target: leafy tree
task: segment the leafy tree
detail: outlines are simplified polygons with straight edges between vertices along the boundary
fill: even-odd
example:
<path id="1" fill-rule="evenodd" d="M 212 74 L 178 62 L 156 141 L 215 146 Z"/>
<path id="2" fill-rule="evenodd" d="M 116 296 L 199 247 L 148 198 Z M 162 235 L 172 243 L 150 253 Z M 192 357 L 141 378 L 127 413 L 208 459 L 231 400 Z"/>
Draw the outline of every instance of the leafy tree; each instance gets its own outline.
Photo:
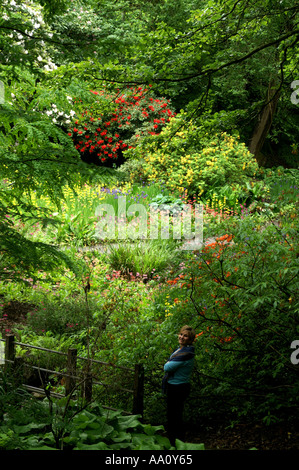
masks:
<path id="1" fill-rule="evenodd" d="M 298 261 L 296 249 L 296 236 L 297 224 L 288 227 L 288 233 L 271 224 L 267 229 L 259 230 L 249 218 L 241 223 L 231 224 L 229 232 L 203 247 L 203 249 L 190 259 L 181 275 L 168 280 L 172 290 L 169 297 L 177 299 L 163 326 L 164 331 L 172 331 L 179 328 L 180 324 L 187 322 L 193 325 L 198 333 L 197 347 L 199 372 L 201 379 L 200 389 L 204 395 L 212 394 L 215 400 L 225 394 L 229 412 L 234 408 L 240 416 L 255 416 L 267 420 L 269 416 L 283 419 L 289 416 L 289 410 L 297 401 L 298 390 L 297 367 L 291 360 L 291 344 L 298 335 L 298 284 L 296 280 L 298 273 Z"/>
<path id="2" fill-rule="evenodd" d="M 3 95 L 0 105 L 1 122 L 0 129 L 0 170 L 1 184 L 0 217 L 1 221 L 0 262 L 1 278 L 9 278 L 24 279 L 29 272 L 32 278 L 33 270 L 44 269 L 58 262 L 67 262 L 69 266 L 74 267 L 64 254 L 45 244 L 32 242 L 18 232 L 14 223 L 18 221 L 39 221 L 46 225 L 55 222 L 52 214 L 29 202 L 32 193 L 48 195 L 57 205 L 63 196 L 62 187 L 67 183 L 72 186 L 75 182 L 80 183 L 80 173 L 86 179 L 92 176 L 91 172 L 83 163 L 70 138 L 51 114 L 54 102 L 63 109 L 63 114 L 72 111 L 67 92 L 48 85 L 45 79 L 50 69 L 55 67 L 46 51 L 44 56 L 50 62 L 44 62 L 44 58 L 40 56 L 39 48 L 45 39 L 49 43 L 53 41 L 50 30 L 45 21 L 41 4 L 28 2 L 19 6 L 14 2 L 2 2 L 4 14 L 0 22 L 0 41 L 4 46 L 1 57 L 0 77 L 2 84 Z M 51 14 L 53 5 L 49 2 L 43 2 L 46 13 Z M 63 8 L 64 2 L 55 2 Z"/>
<path id="3" fill-rule="evenodd" d="M 260 153 L 263 148 L 267 150 L 267 145 L 279 155 L 276 143 L 284 134 L 284 121 L 290 122 L 288 129 L 293 125 L 293 134 L 289 129 L 285 140 L 287 149 L 290 155 L 290 146 L 296 143 L 298 130 L 296 123 L 297 110 L 290 102 L 290 84 L 297 78 L 295 66 L 298 52 L 298 5 L 288 0 L 269 2 L 238 1 L 233 0 L 224 3 L 207 1 L 202 5 L 187 3 L 182 27 L 176 22 L 168 23 L 163 20 L 163 8 L 157 18 L 155 28 L 149 31 L 145 29 L 138 37 L 135 50 L 129 47 L 125 60 L 116 64 L 110 63 L 104 64 L 96 59 L 85 73 L 105 82 L 145 84 L 152 83 L 159 93 L 171 97 L 175 105 L 189 109 L 191 115 L 200 117 L 203 121 L 216 112 L 224 112 L 221 130 L 228 131 L 238 128 L 239 132 L 260 163 L 267 163 Z M 162 6 L 169 6 L 172 2 L 164 2 Z"/>

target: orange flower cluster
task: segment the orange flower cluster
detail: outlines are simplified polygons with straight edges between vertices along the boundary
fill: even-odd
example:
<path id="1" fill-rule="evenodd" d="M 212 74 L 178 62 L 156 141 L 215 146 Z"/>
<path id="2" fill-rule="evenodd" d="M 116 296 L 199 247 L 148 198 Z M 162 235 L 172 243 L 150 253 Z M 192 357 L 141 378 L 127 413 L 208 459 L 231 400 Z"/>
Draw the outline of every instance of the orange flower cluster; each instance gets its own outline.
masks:
<path id="1" fill-rule="evenodd" d="M 182 274 L 180 275 L 174 279 L 172 280 L 167 280 L 166 282 L 171 285 L 176 285 L 182 278 L 183 280 L 185 276 Z"/>
<path id="2" fill-rule="evenodd" d="M 227 243 L 229 243 L 232 239 L 233 238 L 232 235 L 231 235 L 226 234 L 218 238 L 216 238 L 216 242 L 217 240 L 218 244 L 219 244 L 223 243 L 222 244 L 226 242 Z M 219 243 L 220 242 L 222 243 Z"/>
<path id="3" fill-rule="evenodd" d="M 195 339 L 194 342 L 196 342 L 199 337 L 205 332 L 203 331 L 195 335 Z"/>
<path id="4" fill-rule="evenodd" d="M 214 258 L 220 258 L 221 252 L 224 250 L 225 246 L 229 245 L 232 240 L 233 236 L 231 235 L 226 234 L 222 236 L 217 238 L 216 238 L 214 242 L 210 243 L 204 247 L 203 252 L 207 253 L 211 251 L 213 251 L 212 256 Z M 206 264 L 210 264 L 212 260 L 208 260 L 207 259 Z"/>
<path id="5" fill-rule="evenodd" d="M 222 343 L 228 343 L 232 341 L 233 341 L 234 337 L 232 336 L 228 337 L 221 338 L 218 340 Z"/>

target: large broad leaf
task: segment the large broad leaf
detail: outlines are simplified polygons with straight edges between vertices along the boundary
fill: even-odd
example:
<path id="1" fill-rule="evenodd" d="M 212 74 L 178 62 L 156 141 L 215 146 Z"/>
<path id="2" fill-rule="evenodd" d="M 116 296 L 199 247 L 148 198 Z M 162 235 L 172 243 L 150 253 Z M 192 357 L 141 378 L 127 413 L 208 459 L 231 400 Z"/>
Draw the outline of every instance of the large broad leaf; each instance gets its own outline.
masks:
<path id="1" fill-rule="evenodd" d="M 156 426 L 153 426 L 149 424 L 145 425 L 144 425 L 143 429 L 146 435 L 151 436 L 155 434 L 156 432 L 160 431 L 164 431 L 164 426 L 160 425 Z"/>
<path id="2" fill-rule="evenodd" d="M 83 412 L 82 412 L 74 418 L 74 422 L 76 429 L 84 429 L 89 425 L 96 420 L 96 416 L 93 414 L 86 411 L 85 411 Z"/>
<path id="3" fill-rule="evenodd" d="M 83 444 L 82 442 L 78 442 L 78 445 L 72 450 L 105 450 L 109 449 L 109 448 L 105 442 L 99 442 L 95 444 Z"/>
<path id="4" fill-rule="evenodd" d="M 112 450 L 120 450 L 129 449 L 134 450 L 133 444 L 130 442 L 123 443 L 123 442 L 121 443 L 113 444 L 109 445 L 109 449 Z"/>
<path id="5" fill-rule="evenodd" d="M 59 450 L 52 447 L 42 445 L 40 446 L 35 446 L 31 448 L 30 446 L 27 450 L 40 450 L 38 451 L 43 450 L 48 451 L 53 450 L 51 451 Z"/>
<path id="6" fill-rule="evenodd" d="M 18 426 L 19 425 L 14 425 L 13 428 L 15 433 L 18 434 L 26 434 L 35 430 L 42 429 L 45 427 L 45 423 L 30 423 L 30 424 Z"/>
<path id="7" fill-rule="evenodd" d="M 86 429 L 85 433 L 88 441 L 93 441 L 106 438 L 114 431 L 113 427 L 105 423 L 93 423 L 92 426 L 93 429 Z"/>
<path id="8" fill-rule="evenodd" d="M 29 436 L 28 438 L 24 439 L 23 440 L 23 441 L 26 445 L 26 450 L 57 450 L 53 444 L 53 446 L 49 446 L 45 444 L 44 440 L 35 435 L 33 436 Z"/>
<path id="9" fill-rule="evenodd" d="M 160 446 L 156 441 L 155 437 L 151 436 L 147 436 L 143 434 L 139 433 L 141 434 L 137 434 L 133 435 L 132 441 L 134 450 L 161 450 Z"/>
<path id="10" fill-rule="evenodd" d="M 156 441 L 160 448 L 161 449 L 170 449 L 171 445 L 169 439 L 167 437 L 159 435 L 156 435 L 155 437 Z"/>
<path id="11" fill-rule="evenodd" d="M 141 424 L 139 420 L 139 415 L 132 415 L 128 416 L 120 416 L 118 419 L 118 420 L 116 428 L 120 431 L 121 431 L 134 428 L 137 428 L 142 425 Z"/>
<path id="12" fill-rule="evenodd" d="M 129 442 L 130 441 L 132 437 L 131 434 L 123 431 L 116 433 L 115 437 L 112 437 L 112 440 L 116 443 L 124 442 L 125 441 Z"/>
<path id="13" fill-rule="evenodd" d="M 176 439 L 176 443 L 175 441 L 177 451 L 178 450 L 205 450 L 204 444 L 202 443 L 198 444 L 185 442 L 181 441 L 178 439 Z"/>

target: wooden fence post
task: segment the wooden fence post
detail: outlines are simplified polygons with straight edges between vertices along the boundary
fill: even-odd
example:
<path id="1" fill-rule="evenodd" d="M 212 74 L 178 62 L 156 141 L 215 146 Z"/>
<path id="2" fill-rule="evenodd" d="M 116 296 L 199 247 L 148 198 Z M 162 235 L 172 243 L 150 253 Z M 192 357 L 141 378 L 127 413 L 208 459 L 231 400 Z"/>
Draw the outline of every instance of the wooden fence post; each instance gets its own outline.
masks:
<path id="1" fill-rule="evenodd" d="M 15 346 L 14 341 L 15 343 L 15 336 L 12 334 L 10 334 L 6 336 L 5 341 L 5 370 L 11 370 L 13 366 L 13 363 L 15 359 Z"/>
<path id="2" fill-rule="evenodd" d="M 144 387 L 144 369 L 143 365 L 139 364 L 135 364 L 134 386 L 133 407 L 133 414 L 139 414 L 143 417 L 143 409 Z"/>
<path id="3" fill-rule="evenodd" d="M 77 349 L 73 348 L 69 348 L 68 350 L 67 363 L 67 373 L 65 385 L 65 394 L 66 396 L 70 394 L 74 389 L 76 385 L 76 381 L 75 376 L 76 376 L 77 356 Z"/>
<path id="4" fill-rule="evenodd" d="M 15 336 L 12 334 L 10 334 L 5 336 L 5 368 L 6 372 L 12 373 L 12 377 L 15 386 L 21 385 L 23 381 L 24 373 L 24 361 L 22 357 L 15 357 Z"/>

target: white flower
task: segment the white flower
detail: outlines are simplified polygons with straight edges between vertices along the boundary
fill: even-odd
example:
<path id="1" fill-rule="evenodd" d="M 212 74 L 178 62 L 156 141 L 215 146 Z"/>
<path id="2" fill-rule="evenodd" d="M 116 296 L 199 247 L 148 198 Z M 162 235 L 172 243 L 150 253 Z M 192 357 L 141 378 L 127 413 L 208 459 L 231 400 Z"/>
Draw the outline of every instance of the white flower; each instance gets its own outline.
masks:
<path id="1" fill-rule="evenodd" d="M 38 61 L 42 61 L 44 59 L 40 56 L 38 56 L 37 59 Z"/>
<path id="2" fill-rule="evenodd" d="M 69 114 L 72 116 L 73 116 L 77 113 L 75 111 L 71 110 Z"/>

